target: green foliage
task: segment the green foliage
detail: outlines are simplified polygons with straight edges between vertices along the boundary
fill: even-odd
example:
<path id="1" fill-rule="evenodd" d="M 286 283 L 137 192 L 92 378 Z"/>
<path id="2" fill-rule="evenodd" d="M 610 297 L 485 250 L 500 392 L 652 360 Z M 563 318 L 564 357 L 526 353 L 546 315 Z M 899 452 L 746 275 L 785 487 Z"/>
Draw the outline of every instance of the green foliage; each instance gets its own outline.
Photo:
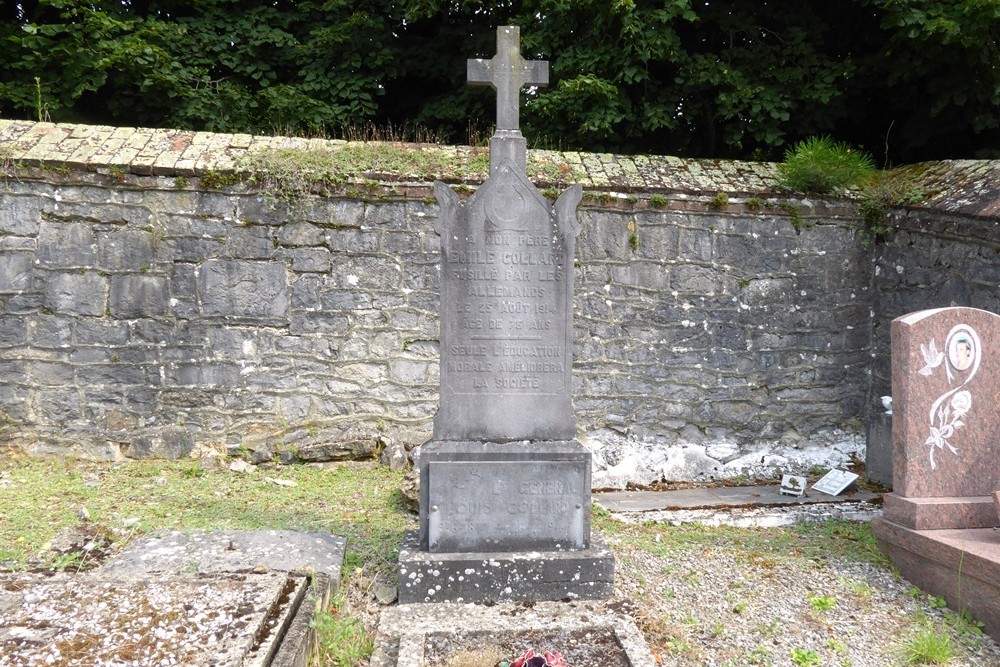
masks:
<path id="1" fill-rule="evenodd" d="M 916 185 L 911 175 L 904 171 L 879 172 L 863 184 L 857 198 L 857 204 L 862 220 L 862 226 L 859 235 L 862 244 L 866 246 L 872 243 L 884 240 L 890 236 L 895 229 L 888 217 L 890 209 L 915 204 L 924 198 L 924 191 Z"/>
<path id="2" fill-rule="evenodd" d="M 362 663 L 371 655 L 374 644 L 373 637 L 366 631 L 363 623 L 357 618 L 347 615 L 344 610 L 344 600 L 338 597 L 327 609 L 318 608 L 309 625 L 315 629 L 317 637 L 311 664 L 330 665 L 334 667 L 352 667 Z"/>
<path id="3" fill-rule="evenodd" d="M 817 667 L 822 663 L 819 654 L 815 651 L 810 649 L 791 648 L 791 662 L 798 667 Z"/>
<path id="4" fill-rule="evenodd" d="M 469 140 L 494 118 L 494 95 L 488 88 L 469 90 L 465 82 L 466 58 L 493 56 L 496 25 L 522 25 L 522 53 L 552 62 L 550 86 L 525 91 L 521 125 L 533 146 L 723 157 L 776 158 L 797 139 L 830 132 L 873 150 L 887 145 L 895 162 L 997 151 L 1000 144 L 1000 69 L 995 68 L 1000 1 L 854 0 L 810 6 L 740 0 L 728 3 L 530 0 L 503 3 L 375 0 L 365 3 L 331 0 L 258 2 L 231 0 L 112 2 L 108 0 L 38 0 L 0 5 L 0 37 L 6 62 L 0 76 L 0 116 L 251 133 L 335 134 L 370 125 L 421 126 L 447 143 Z"/>
<path id="5" fill-rule="evenodd" d="M 665 196 L 658 194 L 654 194 L 649 197 L 649 202 L 650 206 L 657 209 L 665 207 L 669 204 L 669 200 Z"/>
<path id="6" fill-rule="evenodd" d="M 857 150 L 842 142 L 837 142 L 826 136 L 817 136 L 799 142 L 785 153 L 784 162 L 777 166 L 783 186 L 794 192 L 825 194 L 840 192 L 858 183 L 873 173 L 874 167 L 871 157 L 867 154 Z"/>
<path id="7" fill-rule="evenodd" d="M 830 611 L 835 608 L 837 603 L 835 598 L 831 596 L 821 595 L 809 595 L 807 601 L 810 607 L 815 611 L 819 613 L 824 613 Z"/>
<path id="8" fill-rule="evenodd" d="M 929 623 L 925 623 L 919 627 L 904 641 L 902 647 L 905 664 L 920 665 L 944 665 L 957 655 L 950 634 L 946 631 L 937 629 Z"/>
<path id="9" fill-rule="evenodd" d="M 708 200 L 707 204 L 709 209 L 713 211 L 720 211 L 726 208 L 729 203 L 729 198 L 727 193 L 723 192 L 719 192 Z"/>

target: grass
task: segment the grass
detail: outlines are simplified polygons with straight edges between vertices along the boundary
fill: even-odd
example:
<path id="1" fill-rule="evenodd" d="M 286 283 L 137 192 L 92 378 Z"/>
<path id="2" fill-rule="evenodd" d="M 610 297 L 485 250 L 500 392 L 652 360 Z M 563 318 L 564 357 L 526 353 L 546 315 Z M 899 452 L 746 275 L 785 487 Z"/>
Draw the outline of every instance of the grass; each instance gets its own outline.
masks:
<path id="1" fill-rule="evenodd" d="M 788 558 L 802 558 L 817 561 L 836 558 L 872 563 L 888 567 L 888 558 L 879 550 L 869 523 L 834 520 L 823 522 L 807 522 L 784 528 L 745 528 L 726 526 L 711 527 L 694 524 L 667 527 L 660 523 L 626 524 L 613 520 L 604 508 L 594 507 L 593 525 L 608 537 L 613 545 L 616 541 L 627 542 L 657 556 L 667 556 L 685 550 L 702 550 L 708 548 L 723 548 L 735 551 L 762 566 L 773 565 Z"/>
<path id="2" fill-rule="evenodd" d="M 317 632 L 317 641 L 311 660 L 311 664 L 331 665 L 335 667 L 355 665 L 369 657 L 373 649 L 373 638 L 366 630 L 361 621 L 345 613 L 343 598 L 338 598 L 326 609 L 318 608 L 310 626 Z"/>
<path id="3" fill-rule="evenodd" d="M 330 194 L 335 187 L 347 183 L 349 179 L 391 177 L 390 180 L 405 179 L 414 174 L 424 180 L 437 179 L 454 182 L 482 182 L 489 173 L 489 156 L 486 150 L 457 151 L 440 146 L 382 142 L 354 142 L 336 150 L 287 148 L 277 149 L 269 148 L 240 157 L 235 164 L 236 170 L 244 175 L 250 184 L 261 189 L 271 205 L 284 205 L 293 208 L 303 206 L 307 196 L 313 193 Z M 547 183 L 568 184 L 579 180 L 580 174 L 572 166 L 531 153 L 525 168 L 530 179 Z"/>
<path id="4" fill-rule="evenodd" d="M 405 510 L 398 490 L 402 476 L 371 464 L 339 464 L 328 467 L 297 465 L 259 469 L 249 473 L 234 473 L 224 465 L 202 465 L 198 462 L 130 461 L 114 464 L 14 457 L 0 460 L 0 558 L 8 567 L 25 568 L 38 564 L 37 555 L 64 528 L 80 524 L 80 509 L 85 509 L 95 530 L 116 529 L 124 538 L 159 529 L 278 529 L 327 531 L 348 538 L 344 582 L 368 581 L 378 572 L 393 573 L 404 530 L 414 526 L 416 518 Z M 830 558 L 888 566 L 866 523 L 833 521 L 770 529 L 653 524 L 627 524 L 613 520 L 605 510 L 595 506 L 592 518 L 594 528 L 611 547 L 638 548 L 670 561 L 670 556 L 719 549 L 756 564 L 764 577 L 782 563 L 820 568 Z M 949 652 L 961 654 L 981 640 L 982 627 L 964 615 L 934 608 L 939 604 L 916 590 L 914 596 L 943 617 L 936 623 L 925 618 L 908 625 L 914 630 L 898 642 L 907 664 L 942 664 Z M 696 635 L 719 641 L 727 635 L 727 623 L 749 623 L 753 612 L 739 590 L 731 592 L 732 616 L 700 618 L 689 610 L 680 620 L 648 619 L 646 625 L 657 625 L 658 651 L 696 660 L 700 650 Z M 362 663 L 371 650 L 372 635 L 340 598 L 317 615 L 314 624 L 322 640 L 314 664 L 347 665 Z M 854 598 L 869 601 L 873 593 L 867 582 L 844 579 L 837 597 L 817 594 L 802 602 L 816 613 L 834 615 Z M 817 651 L 843 653 L 843 637 L 832 636 L 836 644 L 799 647 L 796 664 L 809 665 Z M 71 571 L 88 564 L 75 554 L 52 554 L 42 565 Z M 682 568 L 665 573 L 694 586 L 699 585 L 697 572 Z M 764 639 L 781 635 L 781 620 L 759 626 Z M 673 601 L 676 592 L 669 585 L 659 589 L 650 582 L 649 592 Z M 278 486 L 267 477 L 294 482 L 295 486 Z"/>
<path id="5" fill-rule="evenodd" d="M 21 458 L 0 460 L 0 476 L 10 483 L 0 487 L 0 505 L 5 509 L 0 520 L 0 560 L 22 568 L 61 530 L 78 523 L 77 509 L 85 507 L 93 523 L 119 529 L 130 518 L 140 518 L 136 533 L 162 529 L 269 529 L 324 530 L 349 538 L 346 563 L 369 563 L 387 568 L 394 562 L 404 529 L 412 522 L 399 495 L 400 475 L 379 467 L 366 468 L 362 474 L 346 464 L 327 469 L 307 466 L 291 466 L 237 475 L 225 468 L 204 467 L 194 462 L 174 463 L 161 461 L 106 464 Z M 264 479 L 268 476 L 294 481 L 294 487 L 280 487 Z"/>
<path id="6" fill-rule="evenodd" d="M 946 631 L 936 628 L 929 623 L 925 623 L 916 629 L 903 643 L 904 662 L 908 665 L 944 665 L 957 655 L 950 634 Z"/>

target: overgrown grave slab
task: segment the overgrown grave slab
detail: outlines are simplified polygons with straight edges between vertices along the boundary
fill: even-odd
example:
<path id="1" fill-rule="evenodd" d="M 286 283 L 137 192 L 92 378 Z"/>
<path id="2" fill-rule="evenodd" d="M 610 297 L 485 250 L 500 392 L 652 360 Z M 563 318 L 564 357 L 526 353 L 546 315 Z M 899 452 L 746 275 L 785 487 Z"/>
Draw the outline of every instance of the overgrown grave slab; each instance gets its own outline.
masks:
<path id="1" fill-rule="evenodd" d="M 199 531 L 155 533 L 137 538 L 98 569 L 80 573 L 62 572 L 51 578 L 27 573 L 0 574 L 0 655 L 14 656 L 12 665 L 58 664 L 69 665 L 131 664 L 140 667 L 169 664 L 245 667 L 305 667 L 314 635 L 309 623 L 318 607 L 326 604 L 338 584 L 346 540 L 324 533 L 276 531 Z"/>
<path id="2" fill-rule="evenodd" d="M 643 636 L 627 613 L 601 601 L 580 601 L 573 603 L 540 602 L 530 605 L 508 603 L 491 606 L 467 604 L 407 604 L 385 609 L 380 619 L 375 650 L 370 663 L 371 667 L 440 667 L 463 652 L 470 660 L 492 647 L 511 657 L 522 654 L 528 649 L 557 651 L 563 654 L 568 665 L 581 666 L 600 665 L 604 667 L 646 667 L 656 664 Z"/>
<path id="3" fill-rule="evenodd" d="M 268 665 L 275 667 L 303 667 L 307 664 L 312 641 L 316 635 L 310 625 L 316 609 L 325 607 L 338 589 L 347 539 L 327 533 L 278 530 L 252 531 L 223 530 L 219 531 L 174 531 L 153 533 L 135 541 L 105 564 L 101 570 L 113 577 L 117 572 L 174 573 L 194 572 L 205 574 L 235 572 L 261 574 L 273 571 L 284 573 L 289 580 L 300 580 L 306 582 L 308 594 L 299 597 L 297 603 L 285 609 L 272 606 L 271 615 L 276 637 L 275 649 Z"/>
<path id="4" fill-rule="evenodd" d="M 176 665 L 232 667 L 269 667 L 280 648 L 286 622 L 303 602 L 309 580 L 282 572 L 197 574 L 191 575 L 157 573 L 157 577 L 120 573 L 110 577 L 97 570 L 86 574 L 49 576 L 7 573 L 0 576 L 0 652 L 6 665 L 17 666 L 57 664 L 67 667 L 124 664 L 147 666 Z"/>

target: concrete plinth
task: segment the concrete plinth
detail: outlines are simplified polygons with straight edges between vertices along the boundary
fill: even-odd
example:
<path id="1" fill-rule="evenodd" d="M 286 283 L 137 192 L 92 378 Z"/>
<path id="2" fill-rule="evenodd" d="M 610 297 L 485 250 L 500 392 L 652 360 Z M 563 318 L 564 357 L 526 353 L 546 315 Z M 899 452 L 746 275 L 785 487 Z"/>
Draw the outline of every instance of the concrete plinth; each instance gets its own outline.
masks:
<path id="1" fill-rule="evenodd" d="M 419 535 L 414 531 L 406 533 L 399 557 L 399 602 L 403 604 L 421 602 L 490 602 L 532 600 L 600 599 L 613 594 L 614 562 L 612 551 L 602 545 L 592 544 L 590 548 L 576 551 L 484 552 L 432 553 L 419 549 Z"/>
<path id="2" fill-rule="evenodd" d="M 983 623 L 987 633 L 1000 640 L 1000 530 L 992 528 L 931 530 L 914 530 L 885 519 L 873 519 L 872 528 L 880 547 L 889 557 L 905 578 L 926 592 L 944 597 L 951 608 L 961 611 L 966 610 L 977 620 Z"/>

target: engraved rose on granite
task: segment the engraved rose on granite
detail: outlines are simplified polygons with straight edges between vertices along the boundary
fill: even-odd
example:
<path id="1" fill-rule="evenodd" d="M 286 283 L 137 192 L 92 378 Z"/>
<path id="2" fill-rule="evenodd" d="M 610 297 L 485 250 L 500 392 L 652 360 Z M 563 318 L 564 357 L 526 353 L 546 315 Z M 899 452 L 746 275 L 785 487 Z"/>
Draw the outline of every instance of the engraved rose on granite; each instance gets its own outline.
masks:
<path id="1" fill-rule="evenodd" d="M 937 426 L 931 425 L 930 434 L 925 444 L 930 445 L 930 461 L 932 469 L 936 467 L 934 456 L 934 450 L 947 448 L 952 454 L 958 454 L 958 449 L 951 445 L 948 440 L 954 435 L 956 431 L 965 425 L 961 418 L 971 409 L 972 399 L 971 391 L 960 391 L 952 397 L 950 403 L 942 403 L 937 411 Z"/>
<path id="2" fill-rule="evenodd" d="M 921 344 L 920 349 L 926 365 L 917 372 L 924 376 L 931 376 L 937 367 L 944 365 L 949 385 L 964 374 L 964 378 L 959 386 L 943 394 L 931 405 L 929 435 L 925 443 L 929 448 L 929 460 L 932 469 L 936 469 L 935 450 L 947 450 L 958 456 L 959 450 L 950 441 L 959 429 L 965 426 L 963 419 L 971 410 L 973 399 L 972 393 L 964 388 L 977 372 L 981 361 L 981 346 L 977 333 L 969 325 L 961 324 L 952 328 L 945 340 L 944 351 L 939 351 L 936 341 L 932 339 L 927 346 Z"/>

